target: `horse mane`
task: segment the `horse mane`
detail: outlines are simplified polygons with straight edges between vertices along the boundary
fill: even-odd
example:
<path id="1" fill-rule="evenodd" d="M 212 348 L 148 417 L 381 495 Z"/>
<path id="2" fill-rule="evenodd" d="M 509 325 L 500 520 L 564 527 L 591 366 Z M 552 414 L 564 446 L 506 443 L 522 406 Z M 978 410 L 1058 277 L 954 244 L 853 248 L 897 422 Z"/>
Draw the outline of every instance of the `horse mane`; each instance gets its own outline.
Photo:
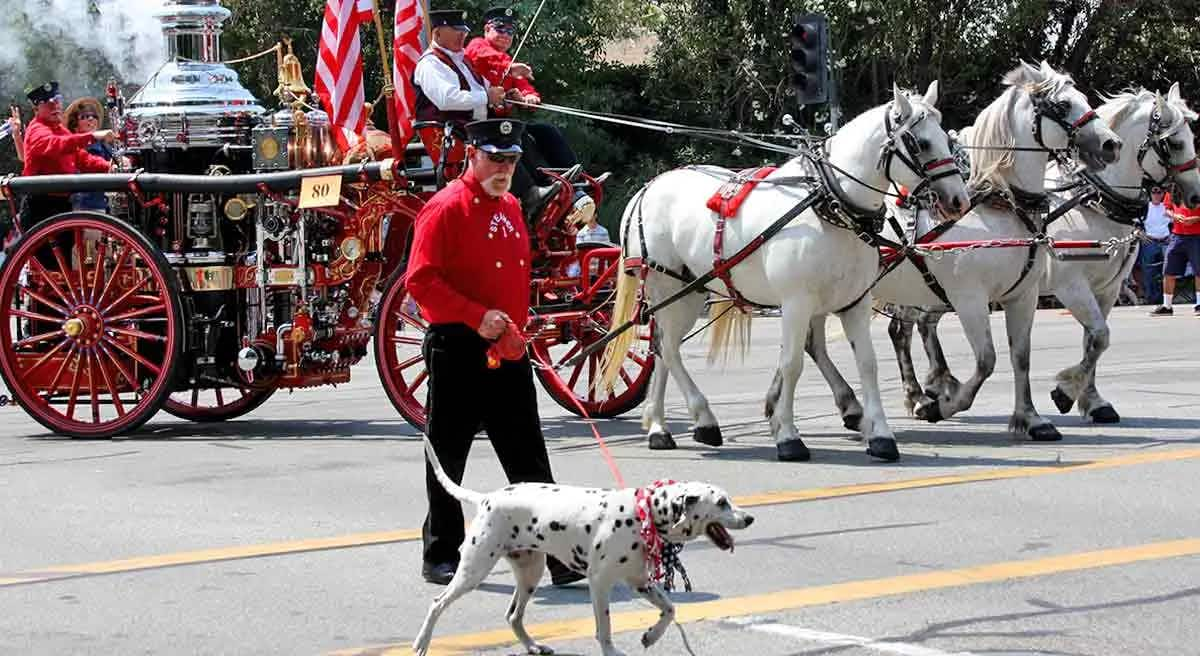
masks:
<path id="1" fill-rule="evenodd" d="M 1133 117 L 1139 107 L 1146 101 L 1154 102 L 1157 94 L 1144 88 L 1137 88 L 1111 95 L 1099 94 L 1104 104 L 1095 111 L 1108 123 L 1109 127 L 1115 131 Z M 1181 98 L 1173 101 L 1164 101 L 1164 108 L 1174 111 L 1175 116 L 1166 116 L 1168 127 L 1163 134 L 1171 134 L 1185 122 L 1196 120 L 1200 115 L 1189 108 L 1184 100 Z"/>
<path id="2" fill-rule="evenodd" d="M 1008 190 L 1008 184 L 1003 175 L 1015 166 L 1015 152 L 1004 147 L 1015 147 L 1016 141 L 1010 122 L 1012 113 L 1021 94 L 1054 96 L 1066 88 L 1074 85 L 1073 79 L 1068 75 L 1055 71 L 1045 63 L 1040 67 L 1023 62 L 1003 77 L 1003 84 L 1009 87 L 1003 94 L 984 109 L 971 127 L 963 130 L 960 135 L 968 146 L 986 146 L 990 148 L 971 152 L 971 173 L 968 186 L 975 189 L 992 188 Z"/>

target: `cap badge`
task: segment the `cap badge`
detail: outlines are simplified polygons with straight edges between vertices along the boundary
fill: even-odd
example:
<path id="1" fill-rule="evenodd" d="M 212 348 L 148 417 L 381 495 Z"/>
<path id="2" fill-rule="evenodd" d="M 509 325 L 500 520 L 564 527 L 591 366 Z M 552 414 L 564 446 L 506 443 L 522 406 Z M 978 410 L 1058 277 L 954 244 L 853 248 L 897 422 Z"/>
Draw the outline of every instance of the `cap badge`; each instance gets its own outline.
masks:
<path id="1" fill-rule="evenodd" d="M 499 127 L 501 134 L 508 135 L 512 133 L 512 125 L 509 121 L 505 121 L 501 123 Z"/>
<path id="2" fill-rule="evenodd" d="M 513 16 L 513 11 L 510 7 L 505 10 L 505 15 L 510 17 Z"/>
<path id="3" fill-rule="evenodd" d="M 42 87 L 44 91 L 48 92 L 52 90 L 52 85 L 49 83 L 44 83 Z"/>

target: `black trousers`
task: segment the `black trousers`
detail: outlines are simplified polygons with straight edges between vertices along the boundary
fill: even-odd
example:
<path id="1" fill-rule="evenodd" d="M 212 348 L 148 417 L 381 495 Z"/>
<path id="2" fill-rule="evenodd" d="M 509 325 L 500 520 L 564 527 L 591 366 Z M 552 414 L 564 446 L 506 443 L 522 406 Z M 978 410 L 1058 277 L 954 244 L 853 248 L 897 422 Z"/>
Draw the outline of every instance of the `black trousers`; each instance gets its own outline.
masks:
<path id="1" fill-rule="evenodd" d="M 423 345 L 423 354 L 429 375 L 426 401 L 427 421 L 426 432 L 443 467 L 452 480 L 461 483 L 474 436 L 482 425 L 485 430 L 509 482 L 553 482 L 549 460 L 538 416 L 533 374 L 528 358 L 517 361 L 503 361 L 498 369 L 486 368 L 486 351 L 490 344 L 465 324 L 437 324 L 429 327 Z M 441 487 L 427 461 L 426 480 L 429 511 L 423 526 L 423 559 L 430 564 L 458 562 L 460 547 L 464 539 L 464 517 L 461 504 Z"/>
<path id="2" fill-rule="evenodd" d="M 523 200 L 530 189 L 535 186 L 547 186 L 552 180 L 540 172 L 537 168 L 569 168 L 577 163 L 577 157 L 565 140 L 560 131 L 553 125 L 541 123 L 529 123 L 522 137 L 522 149 L 524 153 L 514 172 L 512 191 L 517 198 Z"/>
<path id="3" fill-rule="evenodd" d="M 22 231 L 26 233 L 51 216 L 72 211 L 72 206 L 69 196 L 35 195 L 30 195 L 23 198 L 20 209 Z M 71 253 L 74 246 L 74 237 L 70 232 L 57 235 L 56 240 L 64 257 L 69 266 Z M 57 271 L 57 264 L 50 247 L 42 247 L 35 256 L 43 266 L 52 271 Z"/>

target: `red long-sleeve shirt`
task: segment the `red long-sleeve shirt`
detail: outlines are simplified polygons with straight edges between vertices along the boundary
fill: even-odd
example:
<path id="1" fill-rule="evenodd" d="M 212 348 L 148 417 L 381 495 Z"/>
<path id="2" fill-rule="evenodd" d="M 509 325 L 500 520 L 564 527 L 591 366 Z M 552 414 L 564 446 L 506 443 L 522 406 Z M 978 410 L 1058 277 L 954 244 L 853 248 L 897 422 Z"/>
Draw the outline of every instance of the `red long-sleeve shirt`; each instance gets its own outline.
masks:
<path id="1" fill-rule="evenodd" d="M 504 77 L 505 72 L 509 69 L 512 59 L 510 55 L 497 49 L 483 37 L 476 37 L 465 47 L 465 56 L 475 70 L 492 86 L 502 86 L 505 90 L 516 89 L 524 95 L 534 95 L 540 99 L 540 94 L 527 78 L 516 78 L 512 76 Z M 493 110 L 496 115 L 505 116 L 511 114 L 512 108 L 508 106 L 500 109 Z"/>
<path id="2" fill-rule="evenodd" d="M 1185 223 L 1178 221 L 1171 223 L 1171 229 L 1172 233 L 1182 236 L 1200 236 L 1200 222 L 1193 222 Z M 1166 194 L 1164 202 L 1168 210 L 1180 216 L 1192 218 L 1200 216 L 1200 209 L 1193 210 L 1189 209 L 1184 205 L 1175 205 L 1172 200 L 1170 194 Z"/>
<path id="3" fill-rule="evenodd" d="M 486 311 L 493 309 L 504 311 L 518 326 L 524 326 L 528 318 L 530 287 L 530 246 L 519 203 L 510 193 L 495 199 L 484 191 L 471 170 L 432 197 L 416 217 L 415 234 L 406 275 L 406 284 L 423 315 L 431 324 L 461 323 L 478 330 Z"/>
<path id="4" fill-rule="evenodd" d="M 23 170 L 23 176 L 79 173 L 108 172 L 110 168 L 110 162 L 100 157 L 87 152 L 85 148 L 94 141 L 90 133 L 72 133 L 61 123 L 52 125 L 35 118 L 28 125 L 24 138 L 25 160 Z"/>

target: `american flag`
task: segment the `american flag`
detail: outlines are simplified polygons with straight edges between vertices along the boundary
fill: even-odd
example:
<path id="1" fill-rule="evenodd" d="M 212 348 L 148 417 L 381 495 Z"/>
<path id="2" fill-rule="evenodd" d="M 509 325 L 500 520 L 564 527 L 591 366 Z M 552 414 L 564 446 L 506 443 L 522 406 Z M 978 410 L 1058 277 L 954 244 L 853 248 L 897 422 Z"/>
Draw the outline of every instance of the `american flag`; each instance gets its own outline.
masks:
<path id="1" fill-rule="evenodd" d="M 359 35 L 359 24 L 372 20 L 373 0 L 328 0 L 321 33 L 316 71 L 315 89 L 329 113 L 334 135 L 342 149 L 346 150 L 358 143 L 365 129 L 366 116 L 364 112 L 363 67 Z"/>
<path id="2" fill-rule="evenodd" d="M 393 78 L 395 89 L 395 109 L 403 144 L 407 143 L 412 135 L 412 126 L 415 109 L 415 92 L 412 82 L 412 76 L 423 49 L 421 43 L 424 17 L 420 0 L 397 0 L 395 10 L 394 38 L 393 47 L 394 59 Z M 401 146 L 394 150 L 399 153 L 405 152 Z"/>

